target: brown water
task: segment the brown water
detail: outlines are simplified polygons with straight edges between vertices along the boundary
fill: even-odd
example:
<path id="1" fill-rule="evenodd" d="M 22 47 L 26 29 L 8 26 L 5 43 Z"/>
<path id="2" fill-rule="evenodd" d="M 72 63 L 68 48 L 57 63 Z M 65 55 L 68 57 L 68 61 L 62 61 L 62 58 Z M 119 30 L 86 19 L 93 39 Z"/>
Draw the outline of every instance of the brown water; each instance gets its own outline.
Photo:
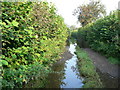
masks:
<path id="1" fill-rule="evenodd" d="M 49 74 L 48 79 L 48 83 L 46 87 L 47 88 L 81 88 L 83 85 L 82 80 L 83 82 L 83 78 L 81 77 L 79 71 L 78 73 L 77 64 L 77 60 L 78 60 L 76 55 L 74 54 L 75 50 L 76 44 L 70 44 L 70 46 L 69 50 L 71 54 L 73 54 L 72 58 L 67 60 L 61 60 L 54 64 L 52 68 L 53 72 L 54 70 L 55 72 Z"/>

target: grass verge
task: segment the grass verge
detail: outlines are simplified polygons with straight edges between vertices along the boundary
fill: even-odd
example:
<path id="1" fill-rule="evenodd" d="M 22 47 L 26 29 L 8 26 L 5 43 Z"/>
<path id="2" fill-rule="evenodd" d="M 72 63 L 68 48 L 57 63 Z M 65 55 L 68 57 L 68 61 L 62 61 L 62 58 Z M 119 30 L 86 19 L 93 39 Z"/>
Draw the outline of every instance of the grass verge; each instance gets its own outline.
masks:
<path id="1" fill-rule="evenodd" d="M 109 62 L 112 64 L 115 64 L 118 65 L 116 64 L 120 65 L 120 59 L 111 57 L 108 57 Z"/>
<path id="2" fill-rule="evenodd" d="M 103 88 L 102 82 L 100 80 L 98 73 L 97 74 L 96 69 L 93 63 L 92 64 L 92 59 L 91 61 L 87 53 L 81 49 L 77 46 L 76 48 L 76 52 L 78 59 L 78 63 L 77 61 L 79 72 L 80 70 L 80 74 L 85 78 L 83 82 L 84 83 L 83 88 Z"/>

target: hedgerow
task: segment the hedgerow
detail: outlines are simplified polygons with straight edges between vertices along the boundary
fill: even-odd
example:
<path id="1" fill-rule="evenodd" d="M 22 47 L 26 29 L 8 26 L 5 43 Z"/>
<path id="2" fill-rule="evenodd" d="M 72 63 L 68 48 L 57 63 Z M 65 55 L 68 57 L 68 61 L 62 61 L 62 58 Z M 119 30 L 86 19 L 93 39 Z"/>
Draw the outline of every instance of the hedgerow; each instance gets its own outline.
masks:
<path id="1" fill-rule="evenodd" d="M 0 3 L 2 8 L 2 20 L 0 20 L 0 24 L 2 29 L 2 58 L 1 56 L 2 60 L 3 71 L 2 75 L 3 77 L 2 84 L 3 82 L 3 87 L 22 87 L 22 86 L 24 82 L 28 82 L 32 77 L 28 76 L 32 73 L 27 69 L 20 69 L 21 66 L 25 66 L 23 67 L 32 69 L 34 73 L 35 69 L 30 67 L 37 65 L 38 69 L 42 67 L 43 69 L 48 70 L 50 65 L 58 59 L 60 54 L 63 52 L 65 47 L 68 34 L 67 33 L 68 28 L 67 28 L 62 17 L 56 14 L 56 10 L 54 6 L 53 5 L 46 2 L 40 2 L 2 2 Z M 39 62 L 39 65 L 35 64 Z M 20 78 L 24 76 L 26 78 Z M 32 76 L 35 77 L 35 75 Z"/>
<path id="2" fill-rule="evenodd" d="M 119 60 L 120 56 L 119 51 L 120 53 L 120 28 L 119 19 L 114 12 L 113 14 L 112 14 L 110 14 L 110 15 L 100 19 L 93 23 L 91 23 L 85 26 L 86 27 L 79 28 L 78 33 L 78 37 L 77 37 L 79 45 L 80 44 L 87 43 L 89 46 L 90 47 L 95 50 L 102 53 L 103 54 L 109 58 L 116 58 L 113 60 L 117 60 L 113 62 L 118 64 L 120 62 Z"/>

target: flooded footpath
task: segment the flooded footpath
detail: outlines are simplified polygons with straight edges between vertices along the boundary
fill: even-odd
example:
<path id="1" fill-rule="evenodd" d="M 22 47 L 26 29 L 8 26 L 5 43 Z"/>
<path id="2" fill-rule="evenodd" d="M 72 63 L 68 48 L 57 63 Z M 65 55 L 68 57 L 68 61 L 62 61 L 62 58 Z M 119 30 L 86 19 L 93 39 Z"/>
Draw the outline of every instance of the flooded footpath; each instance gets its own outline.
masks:
<path id="1" fill-rule="evenodd" d="M 48 76 L 48 83 L 46 87 L 47 88 L 83 88 L 81 87 L 85 84 L 82 83 L 83 79 L 80 75 L 80 71 L 79 73 L 77 66 L 77 61 L 78 59 L 75 53 L 73 53 L 77 50 L 75 49 L 76 47 L 76 43 L 74 44 L 70 44 L 70 47 L 67 47 L 68 50 L 62 55 L 62 59 L 54 64 L 52 67 L 53 73 L 50 73 Z"/>

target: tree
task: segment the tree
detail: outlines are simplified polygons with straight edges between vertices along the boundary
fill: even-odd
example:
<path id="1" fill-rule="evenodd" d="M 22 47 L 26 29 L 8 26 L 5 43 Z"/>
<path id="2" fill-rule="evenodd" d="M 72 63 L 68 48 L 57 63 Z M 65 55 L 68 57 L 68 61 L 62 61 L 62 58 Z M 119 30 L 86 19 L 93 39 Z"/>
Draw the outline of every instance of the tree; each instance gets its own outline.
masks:
<path id="1" fill-rule="evenodd" d="M 74 10 L 73 15 L 79 14 L 78 15 L 78 20 L 81 24 L 83 26 L 87 25 L 87 24 L 92 22 L 101 17 L 102 16 L 104 16 L 106 14 L 105 7 L 100 1 L 97 1 L 91 0 L 88 4 L 79 6 L 80 7 L 76 7 L 78 8 Z"/>
<path id="2" fill-rule="evenodd" d="M 71 29 L 69 30 L 76 30 L 77 29 L 75 25 L 71 25 L 69 28 Z"/>

